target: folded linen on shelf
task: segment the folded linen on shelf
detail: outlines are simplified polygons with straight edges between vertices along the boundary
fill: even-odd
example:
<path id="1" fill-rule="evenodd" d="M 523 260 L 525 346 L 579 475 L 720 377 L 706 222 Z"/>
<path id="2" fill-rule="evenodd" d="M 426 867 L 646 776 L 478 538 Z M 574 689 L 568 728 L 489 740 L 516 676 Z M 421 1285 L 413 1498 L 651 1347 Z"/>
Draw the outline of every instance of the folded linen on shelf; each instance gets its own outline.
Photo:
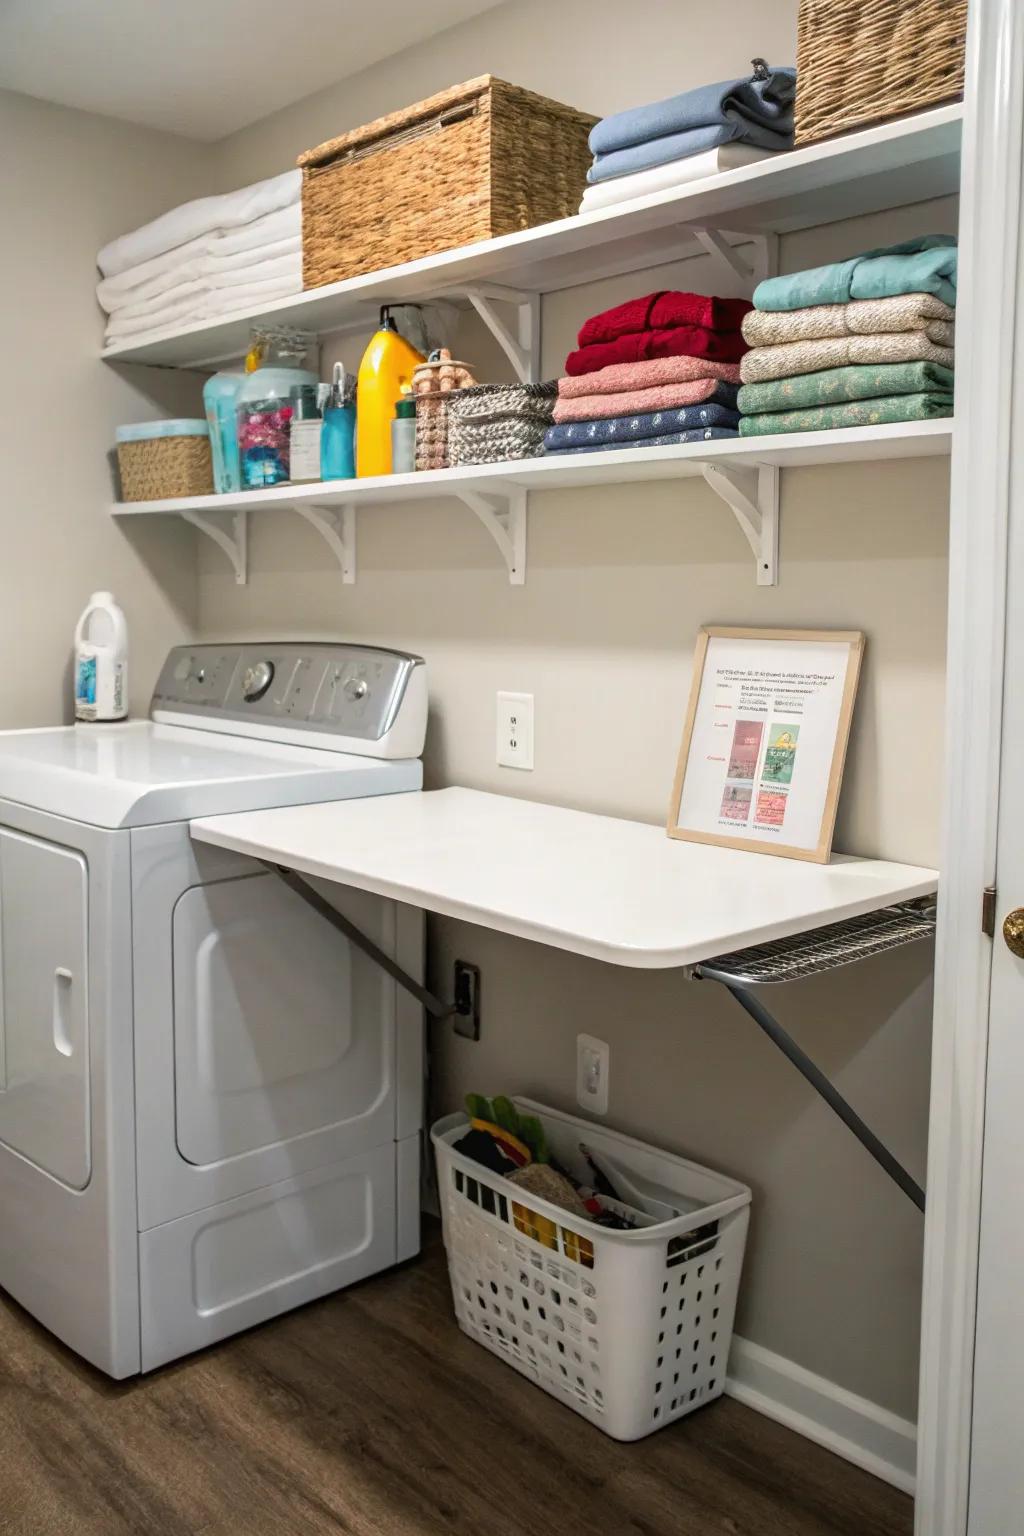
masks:
<path id="1" fill-rule="evenodd" d="M 856 299 L 878 299 L 903 294 L 927 292 L 935 295 L 949 306 L 956 306 L 958 251 L 955 236 L 928 235 L 862 254 L 840 262 L 764 280 L 756 287 L 753 298 L 756 309 L 767 311 L 788 311 L 830 304 L 841 304 Z"/>
<path id="2" fill-rule="evenodd" d="M 940 345 L 953 346 L 955 331 L 955 310 L 931 294 L 915 293 L 880 299 L 854 300 L 846 304 L 824 305 L 792 311 L 749 311 L 742 324 L 744 338 L 752 347 L 855 334 L 891 333 L 918 330 Z"/>
<path id="3" fill-rule="evenodd" d="M 302 264 L 301 251 L 256 262 L 239 257 L 240 264 L 213 271 L 204 270 L 202 274 L 134 303 L 120 305 L 110 312 L 112 319 L 130 321 L 148 316 L 161 309 L 223 289 L 250 285 L 263 282 L 290 282 L 296 293 L 302 289 Z"/>
<path id="4" fill-rule="evenodd" d="M 857 364 L 929 361 L 951 369 L 954 362 L 954 349 L 933 343 L 922 331 L 845 336 L 795 342 L 751 349 L 740 363 L 741 381 L 746 384 Z"/>
<path id="5" fill-rule="evenodd" d="M 186 283 L 202 281 L 229 274 L 237 281 L 257 280 L 274 273 L 264 271 L 265 264 L 289 258 L 292 265 L 301 268 L 301 236 L 291 236 L 252 250 L 223 255 L 216 255 L 201 251 L 182 262 L 133 287 L 112 288 L 119 280 L 101 280 L 96 289 L 98 303 L 109 313 L 146 303 L 165 301 L 173 302 L 177 295 L 176 290 Z M 282 266 L 273 271 L 289 270 Z"/>
<path id="6" fill-rule="evenodd" d="M 596 158 L 587 179 L 593 182 L 700 153 L 737 139 L 772 151 L 792 148 L 796 71 L 791 67 L 770 68 L 758 62 L 753 75 L 705 85 L 660 101 L 625 110 L 601 120 L 591 131 L 589 145 Z"/>
<path id="7" fill-rule="evenodd" d="M 130 340 L 141 343 L 152 335 L 161 334 L 167 330 L 181 328 L 298 295 L 302 288 L 291 280 L 275 279 L 216 290 L 210 290 L 175 304 L 156 309 L 144 316 L 128 319 L 120 312 L 111 317 L 106 330 L 106 345 L 111 346 Z"/>
<path id="8" fill-rule="evenodd" d="M 634 440 L 653 438 L 668 434 L 709 429 L 727 429 L 734 433 L 738 430 L 739 416 L 737 410 L 710 402 L 668 410 L 561 423 L 550 427 L 545 438 L 545 446 L 552 449 L 604 444 L 627 446 Z"/>
<path id="9" fill-rule="evenodd" d="M 560 395 L 554 406 L 554 422 L 570 422 L 656 412 L 693 404 L 710 403 L 721 404 L 732 410 L 736 408 L 737 386 L 714 378 L 704 378 L 630 391 L 570 397 Z"/>
<path id="10" fill-rule="evenodd" d="M 590 442 L 555 448 L 548 447 L 547 438 L 554 429 L 550 429 L 545 438 L 544 452 L 580 454 L 627 448 L 649 448 L 671 446 L 702 441 L 737 438 L 739 434 L 736 429 L 704 428 L 653 436 L 639 439 L 601 442 Z"/>
<path id="11" fill-rule="evenodd" d="M 737 331 L 752 306 L 748 300 L 726 299 L 692 292 L 663 290 L 633 299 L 591 317 L 584 322 L 578 334 L 578 344 L 581 348 L 614 340 L 625 335 L 680 326 L 694 326 L 719 331 Z"/>
<path id="12" fill-rule="evenodd" d="M 100 303 L 107 311 L 117 306 L 117 302 L 134 302 L 135 291 L 161 280 L 169 287 L 184 279 L 183 269 L 193 261 L 209 257 L 219 261 L 237 258 L 251 252 L 286 254 L 279 246 L 287 241 L 289 250 L 301 249 L 302 220 L 300 203 L 263 216 L 229 233 L 203 235 L 100 281 L 97 291 Z"/>
<path id="13" fill-rule="evenodd" d="M 748 349 L 739 330 L 715 331 L 703 327 L 679 325 L 664 329 L 646 331 L 619 336 L 615 340 L 586 346 L 570 353 L 565 362 L 566 372 L 571 375 L 589 374 L 615 364 L 630 363 L 682 355 L 734 363 L 739 361 Z"/>
<path id="14" fill-rule="evenodd" d="M 926 394 L 953 402 L 954 372 L 931 361 L 872 365 L 853 365 L 765 382 L 744 385 L 738 392 L 738 408 L 744 415 L 798 410 L 859 400 L 883 398 L 903 394 Z"/>
<path id="15" fill-rule="evenodd" d="M 862 426 L 930 420 L 953 416 L 952 397 L 946 394 L 912 393 L 847 402 L 806 409 L 793 409 L 741 417 L 740 436 L 760 436 L 789 432 L 834 430 Z"/>
<path id="16" fill-rule="evenodd" d="M 202 236 L 228 232 L 250 224 L 265 215 L 299 203 L 301 196 L 301 172 L 296 169 L 229 193 L 198 199 L 173 209 L 147 224 L 110 242 L 98 253 L 97 264 L 104 277 L 113 277 Z"/>
<path id="17" fill-rule="evenodd" d="M 689 157 L 588 185 L 584 191 L 579 209 L 582 213 L 664 191 L 698 180 L 717 175 L 769 158 L 773 152 L 735 141 Z"/>
<path id="18" fill-rule="evenodd" d="M 718 380 L 733 384 L 740 384 L 740 369 L 738 364 L 683 355 L 676 357 L 651 359 L 635 363 L 613 364 L 596 372 L 574 377 L 563 377 L 558 382 L 558 394 L 563 398 L 640 390 L 661 385 L 699 381 Z"/>

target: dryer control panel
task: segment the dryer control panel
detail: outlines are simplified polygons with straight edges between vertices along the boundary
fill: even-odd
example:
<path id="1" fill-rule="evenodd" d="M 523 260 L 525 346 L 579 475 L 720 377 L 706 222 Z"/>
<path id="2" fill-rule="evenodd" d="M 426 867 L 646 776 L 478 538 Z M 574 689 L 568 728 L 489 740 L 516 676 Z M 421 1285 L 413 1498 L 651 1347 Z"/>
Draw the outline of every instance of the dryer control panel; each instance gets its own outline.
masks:
<path id="1" fill-rule="evenodd" d="M 384 757 L 419 756 L 422 751 L 427 705 L 425 664 L 419 656 L 379 647 L 313 642 L 206 644 L 173 648 L 163 665 L 150 706 L 154 721 L 274 741 Z"/>

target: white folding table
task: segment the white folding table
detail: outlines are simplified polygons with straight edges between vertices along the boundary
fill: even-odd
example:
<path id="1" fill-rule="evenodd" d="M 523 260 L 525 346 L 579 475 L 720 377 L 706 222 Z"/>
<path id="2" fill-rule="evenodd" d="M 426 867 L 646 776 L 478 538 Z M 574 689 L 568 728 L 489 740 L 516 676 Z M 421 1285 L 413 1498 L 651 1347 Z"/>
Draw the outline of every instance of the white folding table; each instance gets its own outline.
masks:
<path id="1" fill-rule="evenodd" d="M 265 864 L 420 1000 L 435 1019 L 468 1014 L 475 1004 L 466 994 L 447 1005 L 402 971 L 307 882 L 314 876 L 609 963 L 636 968 L 685 968 L 687 975 L 723 983 L 915 1203 L 923 1210 L 924 1192 L 750 989 L 814 974 L 933 934 L 938 874 L 929 868 L 837 855 L 824 865 L 672 840 L 659 827 L 460 788 L 201 818 L 190 823 L 192 839 L 249 855 Z"/>

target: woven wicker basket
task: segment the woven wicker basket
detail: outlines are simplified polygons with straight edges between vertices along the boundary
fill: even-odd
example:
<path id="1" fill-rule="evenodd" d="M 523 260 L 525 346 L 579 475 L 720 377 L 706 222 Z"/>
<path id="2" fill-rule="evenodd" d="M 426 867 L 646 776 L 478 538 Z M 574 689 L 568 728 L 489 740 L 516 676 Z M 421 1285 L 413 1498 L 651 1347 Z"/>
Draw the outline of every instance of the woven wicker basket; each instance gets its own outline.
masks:
<path id="1" fill-rule="evenodd" d="M 540 456 L 546 430 L 551 425 L 557 393 L 556 381 L 533 384 L 484 385 L 463 389 L 449 396 L 448 415 L 448 449 L 451 466 L 485 464 Z"/>
<path id="2" fill-rule="evenodd" d="M 960 98 L 963 94 L 967 0 L 799 0 L 795 143 L 803 145 Z"/>
<path id="3" fill-rule="evenodd" d="M 119 443 L 117 449 L 122 501 L 131 502 L 206 495 L 214 492 L 210 441 L 208 437 L 178 436 Z"/>
<path id="4" fill-rule="evenodd" d="M 590 161 L 587 139 L 595 118 L 487 75 L 454 87 L 312 149 L 298 158 L 303 172 L 303 270 L 306 289 L 576 214 Z"/>
<path id="5" fill-rule="evenodd" d="M 476 384 L 476 380 L 466 364 L 451 358 L 450 350 L 443 348 L 413 371 L 412 389 L 416 402 L 415 468 L 420 471 L 448 468 L 448 405 L 453 393 Z"/>

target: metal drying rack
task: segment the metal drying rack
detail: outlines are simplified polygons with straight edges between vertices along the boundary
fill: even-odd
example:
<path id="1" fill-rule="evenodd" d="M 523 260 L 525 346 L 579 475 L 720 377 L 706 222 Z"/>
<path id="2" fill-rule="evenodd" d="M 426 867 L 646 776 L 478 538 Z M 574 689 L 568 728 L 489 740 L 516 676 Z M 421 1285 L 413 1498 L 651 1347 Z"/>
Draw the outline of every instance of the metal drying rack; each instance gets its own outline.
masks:
<path id="1" fill-rule="evenodd" d="M 936 924 L 935 898 L 928 899 L 891 906 L 802 933 L 726 954 L 695 965 L 689 974 L 695 979 L 720 982 L 805 1078 L 881 1166 L 922 1212 L 925 1207 L 925 1192 L 851 1106 L 825 1074 L 797 1044 L 751 989 L 811 977 L 934 935 Z"/>

